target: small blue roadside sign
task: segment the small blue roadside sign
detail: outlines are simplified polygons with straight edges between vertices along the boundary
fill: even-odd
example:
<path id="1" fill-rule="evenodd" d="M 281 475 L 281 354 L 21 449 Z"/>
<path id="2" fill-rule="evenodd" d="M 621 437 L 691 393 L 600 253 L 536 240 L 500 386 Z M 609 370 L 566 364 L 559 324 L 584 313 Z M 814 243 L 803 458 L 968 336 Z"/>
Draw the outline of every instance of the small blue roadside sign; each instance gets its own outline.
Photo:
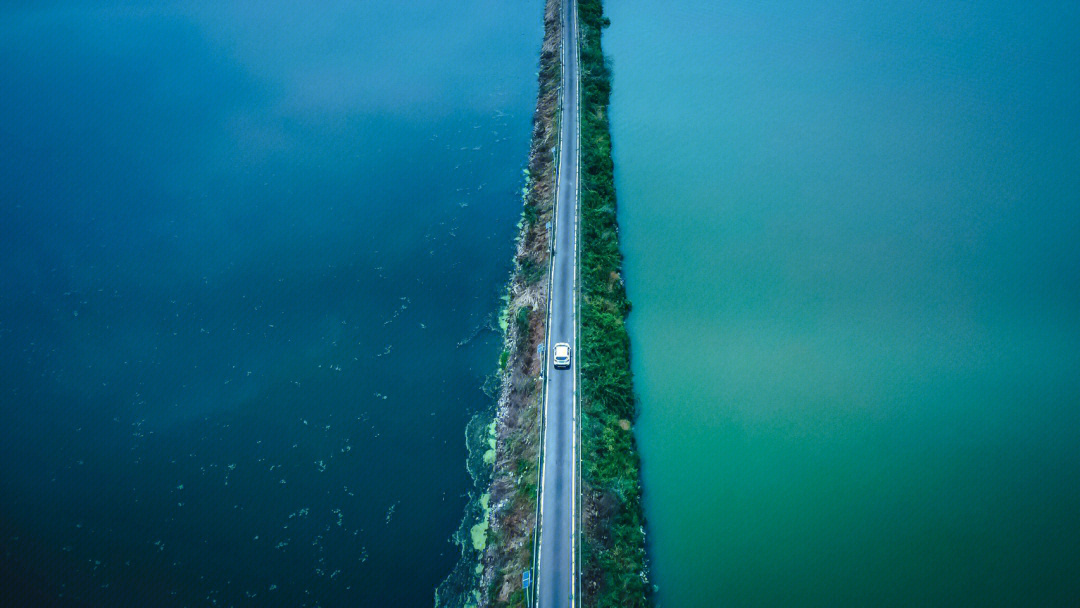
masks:
<path id="1" fill-rule="evenodd" d="M 538 354 L 543 354 L 543 353 L 545 349 L 545 343 L 541 343 L 537 345 L 537 348 Z"/>
<path id="2" fill-rule="evenodd" d="M 522 574 L 522 589 L 526 589 L 530 586 L 531 578 L 531 571 L 524 571 Z"/>

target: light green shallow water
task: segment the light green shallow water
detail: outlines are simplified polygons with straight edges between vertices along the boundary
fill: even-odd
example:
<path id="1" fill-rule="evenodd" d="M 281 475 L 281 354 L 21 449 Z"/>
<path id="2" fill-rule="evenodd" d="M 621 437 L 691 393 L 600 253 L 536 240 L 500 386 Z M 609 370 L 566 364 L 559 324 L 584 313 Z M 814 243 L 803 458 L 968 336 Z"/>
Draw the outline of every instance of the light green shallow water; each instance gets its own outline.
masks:
<path id="1" fill-rule="evenodd" d="M 612 0 L 605 43 L 614 65 L 613 123 L 620 221 L 633 314 L 630 319 L 653 579 L 661 606 L 1075 606 L 1080 600 L 1080 246 L 1080 52 L 1077 9 L 980 4 L 948 9 L 929 2 L 892 8 L 831 1 L 808 8 L 742 2 Z"/>

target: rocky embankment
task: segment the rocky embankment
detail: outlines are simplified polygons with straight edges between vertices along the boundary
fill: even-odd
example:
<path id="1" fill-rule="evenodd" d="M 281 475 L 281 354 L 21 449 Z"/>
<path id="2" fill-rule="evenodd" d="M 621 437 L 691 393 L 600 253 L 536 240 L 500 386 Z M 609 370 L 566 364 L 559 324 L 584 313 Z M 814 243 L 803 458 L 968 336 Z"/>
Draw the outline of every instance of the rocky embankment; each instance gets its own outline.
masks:
<path id="1" fill-rule="evenodd" d="M 555 162 L 553 151 L 558 144 L 558 119 L 561 37 L 560 0 L 547 0 L 545 10 L 545 32 L 540 59 L 538 100 L 534 116 L 527 184 L 507 308 L 504 313 L 505 343 L 499 364 L 501 381 L 495 418 L 492 429 L 494 446 L 484 459 L 492 464 L 486 518 L 471 535 L 476 548 L 483 547 L 479 574 L 479 606 L 525 606 L 525 596 L 520 574 L 531 567 L 537 509 L 538 463 L 540 444 L 540 411 L 543 382 L 541 378 L 542 360 L 537 347 L 544 342 L 550 254 L 548 224 L 552 219 L 555 182 Z"/>

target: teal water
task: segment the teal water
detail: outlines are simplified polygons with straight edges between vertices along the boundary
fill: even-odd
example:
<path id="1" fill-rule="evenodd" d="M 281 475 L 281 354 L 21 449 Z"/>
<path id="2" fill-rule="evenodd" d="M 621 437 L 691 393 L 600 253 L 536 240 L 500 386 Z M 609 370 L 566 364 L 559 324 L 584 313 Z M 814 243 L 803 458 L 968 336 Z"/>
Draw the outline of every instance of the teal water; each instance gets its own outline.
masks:
<path id="1" fill-rule="evenodd" d="M 0 604 L 17 606 L 426 606 L 461 552 L 451 541 L 473 485 L 465 469 L 465 423 L 492 403 L 480 388 L 496 362 L 500 337 L 490 328 L 510 266 L 535 98 L 543 10 L 540 3 L 470 0 L 463 2 L 191 2 L 9 3 L 0 8 L 0 494 Z"/>
<path id="2" fill-rule="evenodd" d="M 630 318 L 650 553 L 659 606 L 1073 606 L 1080 600 L 1080 173 L 1080 12 L 1070 3 L 780 3 L 622 0 L 605 3 L 612 25 L 604 40 L 614 66 L 612 117 L 621 233 L 633 312 Z"/>

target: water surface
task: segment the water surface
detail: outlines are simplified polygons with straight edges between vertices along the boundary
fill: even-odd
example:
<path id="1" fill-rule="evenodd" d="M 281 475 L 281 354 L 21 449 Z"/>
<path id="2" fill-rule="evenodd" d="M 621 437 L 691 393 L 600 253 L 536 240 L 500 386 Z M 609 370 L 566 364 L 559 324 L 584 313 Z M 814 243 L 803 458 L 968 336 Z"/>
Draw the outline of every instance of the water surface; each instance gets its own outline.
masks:
<path id="1" fill-rule="evenodd" d="M 650 550 L 660 606 L 1065 606 L 1080 599 L 1080 350 L 1080 50 L 1077 6 L 1064 3 L 910 3 L 883 5 L 836 1 L 803 5 L 685 0 L 657 5 L 634 0 L 607 2 L 612 25 L 604 39 L 614 67 L 612 118 L 626 274 L 634 310 L 630 318 Z"/>
<path id="2" fill-rule="evenodd" d="M 477 0 L 463 3 L 255 2 L 17 3 L 0 10 L 0 327 L 0 539 L 4 595 L 18 605 L 173 606 L 430 605 L 435 586 L 451 569 L 459 553 L 451 541 L 471 486 L 465 466 L 465 422 L 491 402 L 479 389 L 501 346 L 488 325 L 509 269 L 530 131 L 542 7 L 535 3 Z"/>

